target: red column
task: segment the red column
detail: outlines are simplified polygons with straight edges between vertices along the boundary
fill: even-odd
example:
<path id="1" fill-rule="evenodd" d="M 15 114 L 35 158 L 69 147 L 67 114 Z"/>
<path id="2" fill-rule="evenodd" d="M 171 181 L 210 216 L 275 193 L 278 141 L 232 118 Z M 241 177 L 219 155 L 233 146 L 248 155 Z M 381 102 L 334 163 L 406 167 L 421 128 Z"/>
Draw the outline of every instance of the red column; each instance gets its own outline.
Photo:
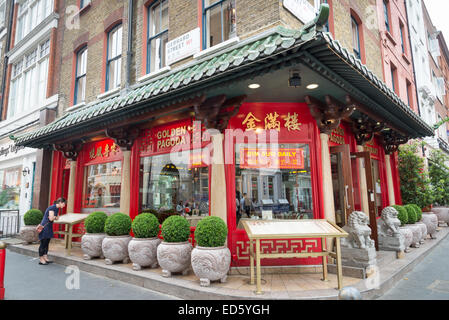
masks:
<path id="1" fill-rule="evenodd" d="M 4 300 L 5 293 L 4 284 L 4 276 L 6 252 L 6 244 L 2 242 L 0 242 L 0 300 Z"/>

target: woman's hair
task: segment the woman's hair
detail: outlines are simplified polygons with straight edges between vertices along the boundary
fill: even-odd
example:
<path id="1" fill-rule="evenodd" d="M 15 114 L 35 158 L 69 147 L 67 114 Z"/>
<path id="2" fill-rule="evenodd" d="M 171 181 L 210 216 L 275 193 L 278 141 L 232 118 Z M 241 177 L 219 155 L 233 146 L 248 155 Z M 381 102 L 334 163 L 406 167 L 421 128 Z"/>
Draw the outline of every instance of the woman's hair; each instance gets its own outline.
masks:
<path id="1" fill-rule="evenodd" d="M 60 198 L 55 201 L 54 200 L 54 204 L 62 203 L 66 203 L 67 202 L 65 198 L 62 197 Z"/>

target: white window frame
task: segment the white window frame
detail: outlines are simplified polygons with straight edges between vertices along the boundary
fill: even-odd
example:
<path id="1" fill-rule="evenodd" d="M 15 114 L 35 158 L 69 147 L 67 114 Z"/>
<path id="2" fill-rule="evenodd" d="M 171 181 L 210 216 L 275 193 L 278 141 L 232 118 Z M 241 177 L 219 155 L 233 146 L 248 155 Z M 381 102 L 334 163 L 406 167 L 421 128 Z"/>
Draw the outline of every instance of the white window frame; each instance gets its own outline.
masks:
<path id="1" fill-rule="evenodd" d="M 53 0 L 27 0 L 20 4 L 19 3 L 17 18 L 17 26 L 15 40 L 15 44 L 19 43 L 22 40 L 47 17 L 50 15 L 53 9 Z"/>

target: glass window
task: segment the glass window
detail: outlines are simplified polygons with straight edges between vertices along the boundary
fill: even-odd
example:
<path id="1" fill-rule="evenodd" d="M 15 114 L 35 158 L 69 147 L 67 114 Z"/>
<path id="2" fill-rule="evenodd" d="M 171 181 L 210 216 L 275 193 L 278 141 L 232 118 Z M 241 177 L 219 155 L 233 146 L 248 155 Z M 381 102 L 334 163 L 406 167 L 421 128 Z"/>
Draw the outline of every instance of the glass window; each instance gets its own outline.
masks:
<path id="1" fill-rule="evenodd" d="M 168 41 L 168 24 L 169 20 L 168 13 L 168 0 L 158 1 L 149 8 L 148 20 L 149 31 L 148 29 L 147 58 L 147 73 L 156 71 L 166 66 L 166 57 L 165 48 Z"/>
<path id="2" fill-rule="evenodd" d="M 390 28 L 389 15 L 388 2 L 385 0 L 383 2 L 384 15 L 386 30 L 389 32 L 391 32 Z"/>
<path id="3" fill-rule="evenodd" d="M 0 209 L 11 209 L 15 210 L 19 209 L 20 189 L 21 181 L 22 167 L 15 167 L 13 168 L 9 168 L 4 170 L 0 170 L 0 183 L 1 188 L 0 195 Z"/>
<path id="4" fill-rule="evenodd" d="M 203 17 L 203 47 L 208 48 L 218 44 L 236 36 L 236 25 L 235 4 L 235 0 L 204 0 Z"/>
<path id="5" fill-rule="evenodd" d="M 302 219 L 307 218 L 314 219 L 309 146 L 305 144 L 282 144 L 276 145 L 236 144 L 235 150 L 236 178 L 237 221 L 241 218 L 265 219 Z"/>
<path id="6" fill-rule="evenodd" d="M 85 7 L 90 4 L 91 1 L 89 0 L 80 0 L 80 9 L 84 8 Z"/>
<path id="7" fill-rule="evenodd" d="M 84 201 L 83 208 L 100 208 L 105 209 L 112 208 L 116 211 L 120 206 L 121 178 L 122 164 L 121 161 L 112 162 L 92 165 L 85 167 L 85 177 L 86 184 L 84 188 Z M 87 212 L 92 210 L 83 210 Z"/>
<path id="8" fill-rule="evenodd" d="M 114 89 L 120 86 L 121 80 L 121 68 L 122 46 L 122 27 L 121 25 L 114 28 L 113 30 L 109 32 L 108 39 L 107 67 L 106 82 L 106 91 Z"/>
<path id="9" fill-rule="evenodd" d="M 84 101 L 85 101 L 86 81 L 87 59 L 87 55 L 88 51 L 86 46 L 78 52 L 76 62 L 75 89 L 74 103 L 75 105 Z"/>
<path id="10" fill-rule="evenodd" d="M 354 17 L 351 17 L 352 32 L 353 42 L 353 50 L 356 57 L 360 59 L 361 58 L 360 39 L 359 26 L 357 22 Z"/>
<path id="11" fill-rule="evenodd" d="M 53 0 L 26 0 L 20 2 L 18 12 L 17 25 L 15 41 L 16 45 L 20 41 L 42 22 L 45 18 L 51 14 L 53 6 Z"/>
<path id="12" fill-rule="evenodd" d="M 197 163 L 192 156 L 197 152 L 186 151 L 178 153 L 174 158 L 171 154 L 160 155 L 142 158 L 140 164 L 140 204 L 141 210 L 171 211 L 178 214 L 209 215 L 209 170 L 208 166 L 202 163 Z"/>

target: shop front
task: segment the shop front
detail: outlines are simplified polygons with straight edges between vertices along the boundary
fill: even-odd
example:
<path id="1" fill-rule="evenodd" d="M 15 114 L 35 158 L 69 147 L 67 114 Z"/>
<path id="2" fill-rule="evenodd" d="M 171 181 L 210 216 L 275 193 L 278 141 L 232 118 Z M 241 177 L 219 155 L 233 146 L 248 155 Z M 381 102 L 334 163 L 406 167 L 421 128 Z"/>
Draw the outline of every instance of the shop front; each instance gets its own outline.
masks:
<path id="1" fill-rule="evenodd" d="M 132 218 L 143 212 L 154 212 L 160 217 L 174 214 L 186 216 L 190 220 L 193 232 L 197 220 L 209 215 L 221 217 L 228 225 L 228 245 L 232 254 L 232 266 L 249 266 L 249 240 L 240 223 L 241 219 L 326 219 L 344 227 L 352 211 L 362 211 L 369 215 L 373 239 L 377 239 L 377 219 L 383 207 L 400 202 L 396 153 L 398 146 L 411 138 L 434 134 L 399 98 L 350 54 L 322 31 L 327 19 L 325 5 L 315 21 L 300 30 L 274 29 L 264 37 L 259 36 L 245 41 L 223 51 L 142 85 L 129 93 L 68 113 L 53 123 L 32 133 L 15 138 L 16 145 L 54 149 L 51 201 L 64 194 L 68 200 L 67 212 L 87 213 L 97 211 L 127 213 Z M 282 240 L 261 240 L 261 249 L 267 253 L 314 252 L 322 248 L 321 239 Z M 321 258 L 262 260 L 262 265 L 320 265 Z"/>

